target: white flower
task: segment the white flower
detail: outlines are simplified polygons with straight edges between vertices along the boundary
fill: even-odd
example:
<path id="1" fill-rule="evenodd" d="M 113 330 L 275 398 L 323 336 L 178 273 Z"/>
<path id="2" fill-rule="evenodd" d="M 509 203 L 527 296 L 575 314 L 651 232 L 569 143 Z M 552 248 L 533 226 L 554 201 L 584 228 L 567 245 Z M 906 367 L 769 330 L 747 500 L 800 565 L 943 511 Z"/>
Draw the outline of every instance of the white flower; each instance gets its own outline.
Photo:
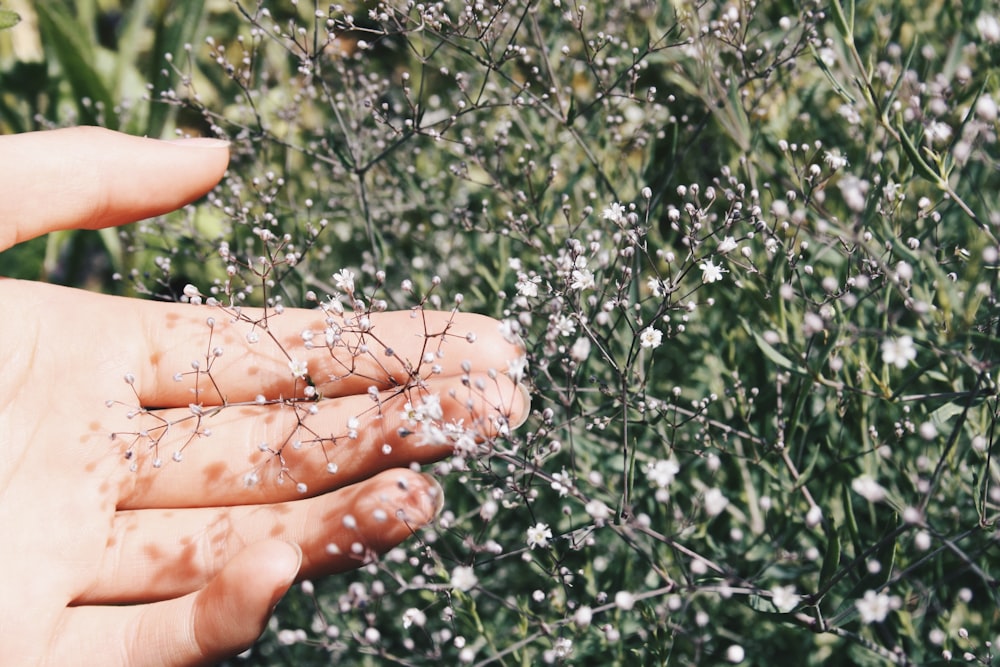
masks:
<path id="1" fill-rule="evenodd" d="M 873 478 L 870 475 L 864 474 L 852 480 L 851 486 L 854 492 L 860 495 L 870 502 L 878 502 L 886 498 L 886 490 Z"/>
<path id="2" fill-rule="evenodd" d="M 508 360 L 507 365 L 508 365 L 507 372 L 508 377 L 515 382 L 520 382 L 524 379 L 528 366 L 527 355 L 522 355 L 514 360 Z"/>
<path id="3" fill-rule="evenodd" d="M 449 433 L 439 425 L 428 421 L 421 422 L 416 443 L 419 446 L 441 446 L 449 444 Z"/>
<path id="4" fill-rule="evenodd" d="M 524 345 L 520 338 L 519 333 L 521 327 L 517 320 L 505 319 L 500 324 L 498 328 L 503 338 L 509 343 L 521 346 Z"/>
<path id="5" fill-rule="evenodd" d="M 780 613 L 787 613 L 796 607 L 800 600 L 800 596 L 797 594 L 795 585 L 788 585 L 786 586 L 775 586 L 771 588 L 771 601 Z"/>
<path id="6" fill-rule="evenodd" d="M 847 175 L 842 178 L 838 184 L 845 203 L 849 209 L 856 212 L 860 212 L 864 210 L 866 203 L 866 196 L 870 186 L 868 181 L 853 175 Z"/>
<path id="7" fill-rule="evenodd" d="M 725 509 L 729 502 L 728 500 L 720 489 L 713 487 L 705 492 L 703 497 L 704 507 L 707 514 L 714 517 L 721 513 Z"/>
<path id="8" fill-rule="evenodd" d="M 1000 42 L 1000 20 L 996 15 L 986 12 L 982 12 L 976 20 L 975 24 L 983 40 L 990 44 L 995 44 Z"/>
<path id="9" fill-rule="evenodd" d="M 668 488 L 674 479 L 675 475 L 679 472 L 679 465 L 673 460 L 666 460 L 660 459 L 647 466 L 646 471 L 647 477 L 657 488 L 664 489 Z"/>
<path id="10" fill-rule="evenodd" d="M 614 603 L 621 611 L 630 611 L 634 606 L 635 602 L 635 598 L 633 594 L 627 591 L 620 591 L 615 594 Z"/>
<path id="11" fill-rule="evenodd" d="M 587 628 L 591 624 L 593 616 L 593 610 L 588 606 L 584 605 L 577 609 L 573 616 L 573 620 L 576 626 L 581 629 Z"/>
<path id="12" fill-rule="evenodd" d="M 890 596 L 884 593 L 877 593 L 872 590 L 867 590 L 861 600 L 856 600 L 855 603 L 861 617 L 863 623 L 868 624 L 884 621 L 890 611 L 895 608 L 898 608 L 900 601 L 894 596 Z"/>
<path id="13" fill-rule="evenodd" d="M 567 657 L 572 651 L 573 641 L 566 637 L 560 637 L 555 640 L 553 647 L 553 651 L 554 657 L 558 659 Z"/>
<path id="14" fill-rule="evenodd" d="M 576 329 L 576 325 L 572 318 L 560 314 L 557 319 L 553 323 L 553 329 L 561 336 L 565 336 L 567 337 L 575 333 Z"/>
<path id="15" fill-rule="evenodd" d="M 662 337 L 662 332 L 652 327 L 648 327 L 638 334 L 641 348 L 654 349 L 661 345 Z"/>
<path id="16" fill-rule="evenodd" d="M 610 516 L 611 512 L 609 506 L 603 502 L 595 499 L 586 503 L 585 508 L 586 513 L 597 521 L 606 521 Z"/>
<path id="17" fill-rule="evenodd" d="M 716 266 L 711 259 L 707 259 L 699 264 L 699 268 L 702 272 L 702 279 L 704 283 L 711 283 L 723 280 L 723 274 L 728 272 L 720 266 Z"/>
<path id="18" fill-rule="evenodd" d="M 819 315 L 808 311 L 803 317 L 803 327 L 802 327 L 804 335 L 808 337 L 824 331 L 825 325 L 823 318 Z"/>
<path id="19" fill-rule="evenodd" d="M 733 644 L 728 647 L 726 653 L 727 660 L 731 663 L 736 664 L 742 662 L 745 658 L 745 650 L 741 645 Z"/>
<path id="20" fill-rule="evenodd" d="M 547 524 L 540 522 L 527 529 L 527 544 L 532 550 L 536 547 L 543 548 L 549 546 L 549 541 L 552 537 L 552 532 Z"/>
<path id="21" fill-rule="evenodd" d="M 654 276 L 650 276 L 647 280 L 647 285 L 653 295 L 658 298 L 661 298 L 667 295 L 667 288 L 662 280 Z"/>
<path id="22" fill-rule="evenodd" d="M 917 354 L 912 337 L 907 335 L 896 338 L 886 338 L 881 345 L 883 363 L 894 365 L 901 369 L 906 367 L 908 363 L 916 358 Z"/>
<path id="23" fill-rule="evenodd" d="M 932 121 L 926 126 L 924 138 L 930 145 L 942 145 L 947 143 L 951 138 L 953 134 L 952 128 L 947 124 L 941 121 Z"/>
<path id="24" fill-rule="evenodd" d="M 807 526 L 811 528 L 816 526 L 823 520 L 823 513 L 821 508 L 817 505 L 812 505 L 807 512 L 805 520 Z"/>
<path id="25" fill-rule="evenodd" d="M 979 99 L 976 104 L 975 110 L 978 117 L 985 122 L 992 123 L 996 121 L 998 116 L 998 110 L 997 103 L 988 94 L 984 94 Z"/>
<path id="26" fill-rule="evenodd" d="M 591 349 L 591 340 L 584 335 L 576 340 L 570 350 L 569 355 L 574 361 L 581 362 L 585 361 L 589 356 Z"/>
<path id="27" fill-rule="evenodd" d="M 833 170 L 837 170 L 847 166 L 849 161 L 836 149 L 833 151 L 826 151 L 824 154 L 824 162 Z"/>
<path id="28" fill-rule="evenodd" d="M 431 421 L 439 421 L 443 419 L 443 409 L 440 402 L 440 396 L 437 394 L 429 394 L 421 398 L 419 404 L 415 405 L 411 402 L 407 402 L 404 407 L 401 417 L 411 423 Z"/>
<path id="29" fill-rule="evenodd" d="M 477 585 L 478 579 L 471 566 L 455 566 L 451 573 L 450 582 L 454 588 L 467 592 Z"/>
<path id="30" fill-rule="evenodd" d="M 307 362 L 293 359 L 288 362 L 289 368 L 293 377 L 299 379 L 304 379 L 308 374 L 308 367 Z"/>
<path id="31" fill-rule="evenodd" d="M 595 285 L 594 273 L 588 269 L 586 265 L 586 259 L 583 257 L 577 257 L 575 261 L 575 267 L 571 272 L 571 276 L 570 289 L 578 290 L 580 291 L 593 288 Z"/>
<path id="32" fill-rule="evenodd" d="M 846 120 L 850 125 L 857 125 L 861 123 L 861 117 L 857 110 L 849 104 L 844 103 L 838 109 L 838 114 Z"/>
<path id="33" fill-rule="evenodd" d="M 404 628 L 408 628 L 415 624 L 418 627 L 423 627 L 426 621 L 426 615 L 420 609 L 410 607 L 404 612 L 402 618 Z"/>
<path id="34" fill-rule="evenodd" d="M 621 203 L 613 202 L 601 212 L 603 219 L 612 221 L 616 223 L 620 223 L 624 221 L 625 217 L 626 209 Z"/>
<path id="35" fill-rule="evenodd" d="M 529 298 L 535 298 L 538 294 L 538 283 L 540 282 L 541 278 L 537 276 L 530 278 L 525 274 L 520 274 L 516 285 L 516 289 L 520 295 Z"/>
<path id="36" fill-rule="evenodd" d="M 726 236 L 719 244 L 716 251 L 720 254 L 725 254 L 734 250 L 739 246 L 733 236 Z"/>
<path id="37" fill-rule="evenodd" d="M 332 275 L 337 289 L 347 293 L 353 293 L 355 287 L 354 280 L 355 276 L 354 272 L 348 269 L 344 269 Z"/>

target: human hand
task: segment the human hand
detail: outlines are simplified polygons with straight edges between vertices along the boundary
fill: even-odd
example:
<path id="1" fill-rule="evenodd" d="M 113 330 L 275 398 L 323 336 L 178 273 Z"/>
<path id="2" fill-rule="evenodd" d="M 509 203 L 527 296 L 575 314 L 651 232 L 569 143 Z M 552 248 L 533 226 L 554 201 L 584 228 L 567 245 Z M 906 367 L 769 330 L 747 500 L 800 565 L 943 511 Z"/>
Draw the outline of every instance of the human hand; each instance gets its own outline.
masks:
<path id="1" fill-rule="evenodd" d="M 302 345 L 301 331 L 324 326 L 321 311 L 290 309 L 268 320 L 268 331 L 283 347 L 249 344 L 245 322 L 213 307 L 138 301 L 31 282 L 0 280 L 0 369 L 0 639 L 0 665 L 185 665 L 216 661 L 248 647 L 262 631 L 274 605 L 296 578 L 320 576 L 356 567 L 365 555 L 385 552 L 435 516 L 443 501 L 438 484 L 407 466 L 449 456 L 452 446 L 424 444 L 400 431 L 404 402 L 415 395 L 398 389 L 413 381 L 401 360 L 423 358 L 426 331 L 440 347 L 439 369 L 413 391 L 440 397 L 444 422 L 460 419 L 487 435 L 527 416 L 527 397 L 498 370 L 522 352 L 500 335 L 496 321 L 473 315 L 428 312 L 415 319 L 410 312 L 372 314 L 372 331 L 394 357 L 359 356 L 351 360 L 325 349 L 309 357 L 309 374 L 324 399 L 307 403 L 303 378 L 295 378 L 282 351 Z M 92 128 L 75 129 L 0 137 L 0 249 L 53 230 L 107 227 L 164 213 L 206 193 L 224 173 L 229 152 L 221 142 L 159 142 Z M 318 408 L 306 425 L 315 433 L 344 434 L 359 415 L 358 437 L 276 454 L 301 423 L 300 404 Z M 195 397 L 191 361 L 205 360 L 209 317 L 215 320 L 210 339 L 225 352 L 213 361 L 211 377 L 225 396 L 226 409 L 211 412 L 221 396 L 204 389 Z M 191 415 L 195 402 L 211 437 L 193 436 L 181 420 L 149 450 L 150 438 L 108 435 L 142 432 Z M 145 407 L 130 420 L 122 404 Z M 256 484 L 243 483 L 254 470 L 262 472 Z M 157 469 L 151 460 L 162 453 L 165 463 Z M 183 462 L 169 460 L 183 446 Z M 259 317 L 248 308 L 239 317 Z"/>

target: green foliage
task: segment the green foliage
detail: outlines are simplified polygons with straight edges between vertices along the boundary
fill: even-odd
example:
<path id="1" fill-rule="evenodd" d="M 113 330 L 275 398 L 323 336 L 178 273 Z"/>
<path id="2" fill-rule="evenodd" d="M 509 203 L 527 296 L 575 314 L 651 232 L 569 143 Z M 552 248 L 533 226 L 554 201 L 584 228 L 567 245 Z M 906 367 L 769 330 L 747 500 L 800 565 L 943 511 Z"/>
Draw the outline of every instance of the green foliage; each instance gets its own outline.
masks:
<path id="1" fill-rule="evenodd" d="M 5 30 L 14 27 L 21 20 L 19 15 L 15 12 L 0 9 L 0 30 Z"/>

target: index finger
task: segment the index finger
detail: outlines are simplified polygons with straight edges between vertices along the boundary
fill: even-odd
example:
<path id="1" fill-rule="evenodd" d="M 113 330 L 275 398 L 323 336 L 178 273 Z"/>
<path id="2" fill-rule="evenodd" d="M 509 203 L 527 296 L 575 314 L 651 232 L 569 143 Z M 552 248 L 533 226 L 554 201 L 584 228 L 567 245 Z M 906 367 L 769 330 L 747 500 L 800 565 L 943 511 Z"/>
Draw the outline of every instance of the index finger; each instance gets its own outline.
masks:
<path id="1" fill-rule="evenodd" d="M 136 137 L 96 127 L 77 127 L 56 130 L 0 136 L 0 197 L 4 222 L 0 226 L 0 250 L 52 231 L 70 229 L 95 229 L 123 224 L 171 211 L 207 193 L 222 177 L 229 160 L 228 143 L 222 140 L 198 138 L 172 142 Z"/>
<path id="2" fill-rule="evenodd" d="M 336 316 L 321 310 L 288 308 L 277 314 L 249 308 L 234 310 L 213 306 L 155 302 L 66 290 L 58 308 L 68 326 L 93 340 L 83 345 L 102 349 L 111 343 L 115 350 L 113 369 L 106 364 L 102 370 L 128 379 L 139 407 L 154 408 L 209 406 L 316 396 L 335 397 L 418 384 L 431 378 L 460 375 L 471 371 L 504 373 L 524 355 L 521 345 L 504 332 L 498 321 L 480 314 L 417 310 Z M 104 321 L 115 323 L 111 342 L 106 331 L 91 326 L 96 312 Z M 116 393 L 108 398 L 127 399 L 127 394 Z"/>

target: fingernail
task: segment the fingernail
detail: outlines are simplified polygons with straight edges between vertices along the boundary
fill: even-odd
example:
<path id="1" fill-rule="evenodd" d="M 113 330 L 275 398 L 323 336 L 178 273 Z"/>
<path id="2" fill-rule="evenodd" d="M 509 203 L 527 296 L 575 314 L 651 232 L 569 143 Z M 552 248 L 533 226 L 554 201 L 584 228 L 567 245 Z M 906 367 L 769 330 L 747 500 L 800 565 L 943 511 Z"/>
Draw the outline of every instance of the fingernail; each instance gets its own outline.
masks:
<path id="1" fill-rule="evenodd" d="M 220 148 L 227 148 L 231 145 L 228 140 L 209 137 L 183 137 L 179 138 L 166 140 L 166 143 L 187 147 Z"/>
<path id="2" fill-rule="evenodd" d="M 521 382 L 517 382 L 515 386 L 522 396 L 523 402 L 523 408 L 517 416 L 516 421 L 510 421 L 508 426 L 512 429 L 516 429 L 523 425 L 527 420 L 530 412 L 531 400 L 531 393 L 527 386 Z"/>
<path id="3" fill-rule="evenodd" d="M 407 521 L 423 525 L 429 523 L 438 516 L 444 505 L 444 492 L 438 481 L 433 476 L 426 474 L 420 474 L 427 486 L 416 493 L 409 494 L 407 498 L 408 503 L 404 510 Z"/>

